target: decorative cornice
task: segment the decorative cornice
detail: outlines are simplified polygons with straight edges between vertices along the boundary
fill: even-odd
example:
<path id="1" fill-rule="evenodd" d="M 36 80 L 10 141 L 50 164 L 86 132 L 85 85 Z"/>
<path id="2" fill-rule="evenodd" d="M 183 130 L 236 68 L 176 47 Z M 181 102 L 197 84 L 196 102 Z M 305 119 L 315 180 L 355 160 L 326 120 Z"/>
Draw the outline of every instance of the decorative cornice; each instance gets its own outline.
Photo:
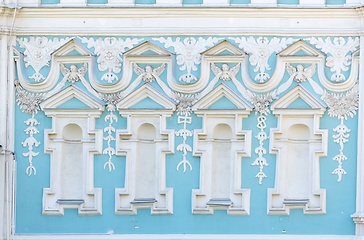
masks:
<path id="1" fill-rule="evenodd" d="M 220 34 L 225 33 L 237 35 L 243 28 L 245 33 L 281 33 L 301 35 L 305 33 L 312 33 L 320 35 L 357 34 L 360 29 L 360 17 L 356 9 L 348 8 L 320 8 L 316 9 L 296 8 L 238 8 L 228 7 L 224 8 L 204 7 L 189 7 L 175 8 L 151 7 L 145 8 L 141 7 L 109 8 L 73 8 L 44 7 L 40 8 L 25 8 L 19 11 L 16 24 L 19 34 L 75 34 L 79 35 L 95 33 L 100 36 L 100 32 L 118 34 L 132 34 L 155 35 L 155 33 L 178 34 L 186 35 L 186 28 L 189 33 L 210 34 Z M 103 25 L 99 27 L 95 26 L 94 19 L 102 19 Z M 184 18 L 184 21 L 173 21 Z M 299 14 L 300 21 L 296 20 Z M 57 21 L 61 18 L 66 21 Z M 269 26 L 265 23 L 269 21 Z M 281 20 L 284 15 L 284 21 Z"/>

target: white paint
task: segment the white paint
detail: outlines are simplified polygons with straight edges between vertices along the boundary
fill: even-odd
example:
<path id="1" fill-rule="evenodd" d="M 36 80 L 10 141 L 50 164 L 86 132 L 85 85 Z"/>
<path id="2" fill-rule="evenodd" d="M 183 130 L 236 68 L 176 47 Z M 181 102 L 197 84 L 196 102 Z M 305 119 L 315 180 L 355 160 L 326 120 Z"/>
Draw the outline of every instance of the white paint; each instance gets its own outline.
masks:
<path id="1" fill-rule="evenodd" d="M 78 6 L 76 5 L 82 6 L 82 5 L 86 6 L 87 2 L 87 0 L 60 0 L 60 4 L 67 6 Z"/>
<path id="2" fill-rule="evenodd" d="M 141 208 L 151 208 L 151 214 L 173 214 L 173 189 L 166 186 L 166 155 L 174 152 L 174 130 L 166 129 L 166 119 L 172 115 L 175 108 L 174 103 L 168 98 L 155 90 L 146 83 L 143 86 L 126 96 L 116 104 L 118 110 L 122 117 L 127 118 L 127 129 L 116 131 L 116 155 L 122 156 L 126 156 L 126 167 L 124 188 L 115 188 L 115 214 L 137 214 L 137 210 Z M 161 109 L 155 109 L 148 111 L 132 107 L 145 99 L 146 97 L 164 107 Z M 155 199 L 156 201 L 143 202 L 136 203 L 137 199 Z"/>
<path id="3" fill-rule="evenodd" d="M 268 214 L 290 214 L 290 209 L 297 208 L 302 208 L 305 214 L 322 214 L 326 212 L 326 190 L 320 188 L 320 178 L 319 157 L 327 155 L 327 130 L 320 129 L 320 118 L 326 110 L 324 105 L 317 101 L 301 86 L 298 86 L 293 89 L 277 100 L 271 106 L 272 112 L 277 116 L 278 120 L 277 128 L 272 128 L 270 135 L 270 149 L 272 153 L 277 155 L 275 186 L 268 189 Z M 308 104 L 311 108 L 289 108 L 289 105 L 294 102 L 299 97 Z"/>
<path id="4" fill-rule="evenodd" d="M 327 0 L 300 0 L 299 3 L 302 6 L 317 6 L 319 5 L 324 6 L 326 1 Z"/>
<path id="5" fill-rule="evenodd" d="M 184 1 L 180 0 L 156 0 L 156 5 L 167 6 L 177 6 L 182 5 L 182 2 Z"/>
<path id="6" fill-rule="evenodd" d="M 241 188 L 241 163 L 243 157 L 250 157 L 251 149 L 251 130 L 243 130 L 244 126 L 243 119 L 247 117 L 251 110 L 250 105 L 233 93 L 225 85 L 220 85 L 208 93 L 193 105 L 192 108 L 198 117 L 202 117 L 202 129 L 195 129 L 193 152 L 194 156 L 200 156 L 200 184 L 199 189 L 193 189 L 192 194 L 192 211 L 196 214 L 213 214 L 215 210 L 227 210 L 227 213 L 233 215 L 249 215 L 250 211 L 250 189 Z M 236 106 L 236 109 L 213 109 L 209 108 L 223 97 L 226 98 Z M 233 203 L 230 205 L 211 205 L 210 202 L 216 199 L 224 199 Z"/>
<path id="7" fill-rule="evenodd" d="M 363 147 L 364 141 L 363 135 L 364 131 L 364 111 L 358 111 L 358 126 L 357 133 L 358 131 L 357 144 L 357 170 L 356 203 L 356 212 L 353 214 L 351 216 L 356 224 L 356 235 L 363 237 L 364 235 L 364 185 L 363 187 L 364 179 L 364 151 Z M 359 88 L 359 109 L 364 109 L 364 87 L 361 85 Z M 360 61 L 364 63 L 364 37 L 363 34 L 360 38 Z M 364 82 L 364 64 L 360 64 L 359 82 Z"/>
<path id="8" fill-rule="evenodd" d="M 197 234 L 199 235 L 191 234 L 162 234 L 140 235 L 136 234 L 128 235 L 116 235 L 118 234 L 110 235 L 104 235 L 101 234 L 97 235 L 16 235 L 14 239 L 17 240 L 50 240 L 48 239 L 57 240 L 72 240 L 76 239 L 85 240 L 94 240 L 98 239 L 103 240 L 117 240 L 121 239 L 136 240 L 318 240 L 316 239 L 325 240 L 357 240 L 356 236 L 344 235 L 337 236 L 331 235 L 265 235 L 252 235 L 222 234 L 215 235 L 209 234 Z"/>
<path id="9" fill-rule="evenodd" d="M 95 119 L 100 117 L 104 109 L 103 105 L 94 99 L 90 97 L 77 88 L 71 85 L 65 89 L 53 95 L 41 103 L 41 107 L 47 116 L 52 118 L 52 129 L 44 129 L 44 152 L 50 154 L 50 188 L 43 188 L 43 214 L 48 215 L 64 215 L 64 208 L 78 208 L 78 213 L 88 215 L 97 215 L 102 213 L 102 189 L 94 187 L 94 155 L 102 153 L 102 129 L 95 129 Z M 73 98 L 75 98 L 87 105 L 86 109 L 77 109 L 77 111 L 67 111 L 67 109 L 57 108 Z M 59 200 L 69 200 L 72 199 L 80 199 L 84 201 L 82 204 L 75 204 L 65 205 L 56 203 Z"/>

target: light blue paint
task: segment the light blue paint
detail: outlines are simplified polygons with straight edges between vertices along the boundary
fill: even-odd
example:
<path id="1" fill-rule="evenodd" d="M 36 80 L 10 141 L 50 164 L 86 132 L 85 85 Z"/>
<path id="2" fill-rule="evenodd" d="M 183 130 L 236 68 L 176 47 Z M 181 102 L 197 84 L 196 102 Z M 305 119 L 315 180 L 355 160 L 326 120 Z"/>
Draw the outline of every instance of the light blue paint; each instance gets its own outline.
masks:
<path id="1" fill-rule="evenodd" d="M 299 4 L 299 0 L 277 0 L 277 3 L 280 4 Z"/>
<path id="2" fill-rule="evenodd" d="M 330 173 L 337 167 L 337 163 L 331 159 L 339 152 L 340 146 L 332 140 L 332 135 L 337 134 L 332 130 L 341 122 L 336 118 L 330 118 L 326 112 L 320 120 L 320 127 L 328 130 L 328 156 L 320 158 L 320 187 L 326 189 L 327 199 L 327 213 L 320 215 L 303 215 L 302 209 L 292 210 L 289 216 L 279 216 L 267 215 L 267 190 L 275 186 L 276 154 L 269 154 L 269 140 L 264 141 L 264 146 L 268 152 L 265 156 L 269 165 L 263 169 L 267 177 L 260 186 L 255 176 L 259 171 L 259 167 L 250 165 L 257 157 L 254 151 L 260 144 L 256 137 L 259 131 L 257 127 L 257 115 L 252 111 L 248 118 L 244 119 L 241 126 L 245 130 L 252 130 L 252 139 L 251 156 L 242 158 L 242 188 L 251 189 L 251 216 L 228 216 L 225 211 L 215 211 L 215 215 L 192 215 L 191 210 L 191 199 L 192 189 L 199 189 L 200 167 L 200 159 L 189 152 L 186 156 L 194 169 L 183 172 L 183 167 L 177 172 L 176 167 L 183 157 L 182 152 L 177 151 L 173 154 L 166 154 L 166 178 L 167 186 L 174 189 L 174 215 L 151 215 L 149 209 L 139 210 L 137 215 L 116 215 L 114 207 L 115 189 L 125 187 L 125 156 L 113 156 L 111 161 L 115 164 L 116 170 L 109 172 L 103 165 L 109 160 L 107 155 L 96 155 L 94 160 L 95 168 L 95 187 L 102 188 L 103 208 L 103 216 L 79 216 L 76 210 L 65 210 L 65 216 L 42 216 L 42 200 L 43 188 L 49 187 L 50 154 L 44 154 L 44 128 L 48 129 L 52 127 L 51 118 L 46 117 L 41 111 L 34 116 L 41 124 L 36 126 L 41 132 L 34 136 L 42 144 L 33 150 L 39 152 L 39 156 L 33 158 L 33 163 L 37 170 L 37 175 L 28 177 L 25 173 L 25 169 L 29 166 L 28 159 L 21 154 L 28 150 L 20 144 L 29 136 L 24 133 L 26 126 L 23 122 L 31 116 L 24 113 L 16 106 L 15 151 L 17 155 L 17 177 L 16 230 L 17 234 L 54 233 L 96 233 L 101 234 L 112 231 L 116 234 L 157 233 L 192 234 L 200 234 L 204 233 L 213 234 L 281 234 L 283 229 L 288 234 L 305 234 L 342 235 L 355 233 L 355 225 L 350 217 L 355 211 L 356 161 L 357 115 L 344 121 L 351 130 L 349 142 L 345 144 L 344 153 L 349 159 L 343 162 L 343 168 L 348 172 L 340 183 L 337 182 L 337 176 Z M 162 106 L 148 98 L 139 102 L 133 107 L 140 108 L 157 108 Z M 183 128 L 183 124 L 177 124 L 178 115 L 174 113 L 171 118 L 167 118 L 167 128 L 177 130 Z M 192 113 L 192 124 L 187 124 L 187 129 L 202 129 L 202 119 Z M 114 111 L 119 120 L 112 125 L 119 130 L 125 130 L 127 126 L 127 119 L 121 117 L 118 111 Z M 272 113 L 267 116 L 267 133 L 278 125 L 277 119 Z M 96 128 L 102 130 L 109 124 L 104 120 L 108 112 L 105 110 L 100 118 L 96 120 Z M 231 106 L 227 98 L 223 98 L 212 106 L 218 108 Z M 77 100 L 73 99 L 60 107 L 83 106 Z M 179 84 L 178 77 L 187 72 L 175 66 L 175 79 Z M 302 85 L 313 95 L 318 98 L 306 80 Z M 224 81 L 226 85 L 236 93 L 236 88 L 231 81 Z M 290 107 L 308 107 L 299 100 Z M 165 46 L 145 36 L 145 40 L 150 41 L 161 47 Z M 74 84 L 84 91 L 88 91 L 79 81 Z M 182 138 L 175 136 L 175 147 L 182 142 Z M 290 77 L 286 71 L 281 83 L 285 83 Z M 28 77 L 34 72 L 29 68 L 25 68 L 25 73 Z M 273 56 L 270 61 L 273 72 L 276 59 Z M 188 137 L 187 144 L 193 147 L 193 137 Z M 161 75 L 162 81 L 166 83 L 167 76 L 166 71 Z M 161 90 L 154 80 L 151 84 L 156 90 Z M 294 83 L 279 98 L 298 84 Z M 236 77 L 243 85 L 240 71 Z M 200 76 L 200 69 L 191 73 Z M 250 75 L 254 75 L 253 68 L 249 68 Z M 107 147 L 107 142 L 103 140 L 103 149 Z M 98 77 L 103 75 L 96 67 Z M 134 81 L 138 76 L 134 74 L 131 81 Z M 312 78 L 317 81 L 317 73 Z M 58 82 L 64 77 L 61 73 Z M 110 145 L 115 148 L 115 141 Z M 174 48 L 168 48 L 172 53 Z M 66 87 L 71 84 L 67 82 Z M 215 76 L 211 75 L 210 80 Z"/>
<path id="3" fill-rule="evenodd" d="M 182 3 L 185 4 L 203 4 L 203 0 L 183 0 Z"/>
<path id="4" fill-rule="evenodd" d="M 230 0 L 230 4 L 250 4 L 251 2 L 251 0 Z"/>
<path id="5" fill-rule="evenodd" d="M 326 0 L 326 4 L 329 5 L 339 5 L 347 3 L 346 2 L 346 0 Z"/>
<path id="6" fill-rule="evenodd" d="M 60 2 L 60 0 L 41 0 L 41 4 L 59 4 Z"/>
<path id="7" fill-rule="evenodd" d="M 135 0 L 135 4 L 155 4 L 156 2 L 156 0 Z"/>
<path id="8" fill-rule="evenodd" d="M 80 101 L 80 100 L 76 98 L 73 98 L 64 103 L 59 106 L 58 107 L 58 108 L 67 109 L 89 109 L 91 108 L 84 103 Z"/>
<path id="9" fill-rule="evenodd" d="M 87 3 L 90 4 L 104 4 L 108 3 L 108 0 L 87 0 Z"/>
<path id="10" fill-rule="evenodd" d="M 237 106 L 224 96 L 222 97 L 210 106 L 209 105 L 209 109 L 237 109 Z"/>
<path id="11" fill-rule="evenodd" d="M 311 109 L 312 107 L 306 102 L 301 98 L 300 97 L 298 98 L 288 106 L 287 107 L 287 108 L 298 109 Z"/>
<path id="12" fill-rule="evenodd" d="M 130 107 L 132 109 L 165 109 L 165 107 L 164 107 L 158 103 L 148 97 L 144 99 L 143 99 L 136 104 Z"/>

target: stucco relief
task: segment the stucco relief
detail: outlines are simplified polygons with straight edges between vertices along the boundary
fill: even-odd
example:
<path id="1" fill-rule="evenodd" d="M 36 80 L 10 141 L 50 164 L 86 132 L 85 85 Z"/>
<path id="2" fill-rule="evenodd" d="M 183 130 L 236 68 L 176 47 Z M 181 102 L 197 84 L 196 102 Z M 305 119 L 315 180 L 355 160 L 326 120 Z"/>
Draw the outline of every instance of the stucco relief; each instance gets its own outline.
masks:
<path id="1" fill-rule="evenodd" d="M 268 152 L 266 143 L 275 133 L 269 132 L 271 125 L 267 123 L 267 118 L 272 116 L 271 106 L 297 85 L 309 87 L 310 94 L 315 98 L 321 98 L 327 105 L 319 111 L 326 111 L 330 117 L 340 119 L 340 124 L 333 130 L 332 141 L 340 145 L 339 154 L 331 157 L 338 162 L 338 167 L 331 173 L 337 175 L 339 183 L 345 173 L 343 161 L 348 160 L 344 152 L 345 145 L 350 139 L 350 130 L 345 124 L 346 119 L 355 115 L 358 108 L 358 88 L 356 84 L 358 76 L 358 38 L 308 38 L 294 42 L 293 38 L 240 36 L 227 38 L 235 42 L 233 44 L 221 37 L 157 37 L 140 44 L 145 38 L 118 38 L 114 37 L 96 38 L 66 38 L 59 40 L 44 37 L 18 38 L 20 49 L 15 50 L 19 81 L 17 85 L 16 101 L 21 111 L 32 116 L 25 122 L 27 138 L 21 143 L 29 150 L 22 155 L 28 159 L 29 165 L 25 171 L 27 175 L 35 175 L 36 167 L 33 161 L 41 152 L 34 150 L 42 145 L 42 141 L 35 138 L 41 130 L 36 115 L 38 111 L 49 111 L 38 106 L 48 99 L 52 98 L 71 86 L 82 89 L 82 93 L 77 90 L 72 91 L 73 96 L 82 102 L 94 100 L 107 108 L 97 114 L 106 114 L 101 121 L 103 135 L 97 134 L 103 142 L 102 150 L 96 154 L 103 154 L 107 159 L 103 167 L 110 172 L 116 169 L 112 158 L 116 155 L 128 155 L 122 145 L 132 145 L 133 139 L 129 135 L 138 136 L 138 131 L 134 129 L 128 136 L 120 133 L 119 120 L 126 117 L 131 125 L 135 118 L 147 121 L 153 111 L 153 121 L 145 129 L 159 129 L 157 113 L 163 111 L 157 106 L 161 105 L 168 108 L 168 117 L 175 115 L 174 121 L 177 127 L 171 131 L 181 142 L 175 146 L 168 145 L 169 153 L 180 157 L 175 166 L 177 171 L 182 169 L 185 174 L 187 169 L 197 171 L 189 157 L 193 155 L 204 159 L 200 168 L 201 178 L 204 182 L 208 182 L 206 162 L 210 161 L 217 166 L 223 167 L 217 159 L 224 158 L 235 158 L 227 167 L 231 170 L 240 166 L 243 157 L 249 158 L 252 166 L 260 167 L 255 176 L 258 180 L 259 185 L 263 185 L 263 179 L 270 178 L 265 169 L 273 165 L 267 161 Z M 235 211 L 231 206 L 243 192 L 225 194 L 222 186 L 220 190 L 213 189 L 208 193 L 202 191 L 196 195 L 194 213 L 212 213 L 214 209 L 226 209 L 231 213 Z M 158 203 L 148 203 L 144 205 L 134 200 L 140 198 L 132 194 L 124 199 L 128 189 L 121 189 L 116 198 L 121 203 L 115 212 L 136 214 L 136 208 L 148 206 L 155 212 L 171 213 L 172 198 L 168 194 L 163 197 L 165 205 L 158 210 Z M 234 142 L 226 143 L 226 148 L 240 153 L 236 156 L 207 156 L 201 149 L 215 148 L 216 142 L 227 140 L 229 138 L 235 139 L 244 145 L 243 150 Z M 245 135 L 244 140 L 240 139 L 242 129 L 237 120 L 250 117 L 253 111 L 256 115 L 256 127 L 258 131 L 254 139 L 250 141 Z M 206 140 L 203 132 L 196 133 L 196 124 L 199 120 L 205 125 L 215 123 L 216 133 L 209 132 L 211 139 Z M 249 214 L 249 189 L 245 189 L 237 213 Z M 244 109 L 243 118 L 239 115 L 231 115 L 231 111 L 221 111 L 232 102 Z M 298 127 L 304 132 L 313 133 L 313 126 L 309 117 L 305 125 L 309 129 Z M 232 134 L 211 140 L 224 129 Z M 204 104 L 204 109 L 199 108 L 208 96 L 217 101 Z M 333 73 L 329 81 L 325 75 L 325 68 L 329 68 Z M 218 202 L 221 194 L 232 200 L 224 203 Z M 48 76 L 41 75 L 41 69 L 45 66 L 49 66 Z M 132 197 L 135 203 L 123 206 L 124 200 Z M 286 120 L 284 113 L 275 113 L 277 119 Z M 234 172 L 234 179 L 230 183 L 237 181 L 242 173 Z M 126 114 L 128 108 L 133 109 L 137 117 Z M 314 110 L 308 110 L 308 116 L 317 116 Z M 240 106 L 237 99 L 246 101 L 246 105 Z M 31 58 L 33 52 L 39 55 L 35 60 Z M 269 62 L 275 53 L 274 65 Z M 146 136 L 148 141 L 157 135 Z M 35 72 L 26 70 L 31 65 Z M 252 149 L 256 155 L 249 156 Z M 173 54 L 164 48 L 173 49 Z M 157 99 L 156 103 L 152 103 L 151 98 Z M 74 113 L 75 120 L 81 117 Z M 154 162 L 160 163 L 156 156 Z M 224 176 L 221 181 L 228 182 Z M 163 49 L 155 44 L 164 45 Z M 38 80 L 29 82 L 29 78 Z M 140 184 L 136 180 L 133 186 Z M 321 51 L 330 55 L 326 57 Z M 219 192 L 215 197 L 214 190 Z M 209 173 L 217 174 L 217 170 Z M 281 171 L 278 167 L 276 174 Z M 138 159 L 144 158 L 138 155 Z"/>

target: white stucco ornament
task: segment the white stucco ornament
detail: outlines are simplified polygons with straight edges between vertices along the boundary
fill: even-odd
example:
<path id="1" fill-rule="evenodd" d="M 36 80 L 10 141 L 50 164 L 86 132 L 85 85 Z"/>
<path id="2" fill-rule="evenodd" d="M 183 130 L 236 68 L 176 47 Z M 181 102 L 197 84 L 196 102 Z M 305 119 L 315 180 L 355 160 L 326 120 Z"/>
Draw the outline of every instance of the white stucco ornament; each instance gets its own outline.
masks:
<path id="1" fill-rule="evenodd" d="M 108 168 L 109 172 L 113 170 L 115 170 L 115 166 L 113 162 L 112 161 L 112 157 L 116 154 L 116 150 L 111 143 L 115 143 L 116 139 L 116 129 L 113 124 L 117 122 L 118 122 L 118 117 L 114 113 L 116 110 L 116 103 L 121 99 L 119 94 L 106 94 L 101 96 L 102 100 L 106 101 L 107 102 L 106 109 L 108 113 L 103 120 L 109 124 L 103 130 L 105 134 L 107 135 L 103 137 L 103 140 L 107 141 L 107 147 L 103 149 L 103 154 L 108 156 L 108 160 L 104 165 L 104 169 Z"/>
<path id="2" fill-rule="evenodd" d="M 256 39 L 253 37 L 242 37 L 240 38 L 233 38 L 240 48 L 241 48 L 250 55 L 249 57 L 249 61 L 252 66 L 255 66 L 254 72 L 259 72 L 255 76 L 254 80 L 260 83 L 267 82 L 271 76 L 265 71 L 272 69 L 269 65 L 269 59 L 273 53 L 277 53 L 283 49 L 288 45 L 293 43 L 293 38 L 280 38 L 274 37 L 270 39 L 266 37 L 259 37 Z"/>
<path id="3" fill-rule="evenodd" d="M 21 48 L 25 48 L 24 54 L 25 56 L 24 61 L 26 67 L 32 67 L 35 72 L 32 76 L 28 76 L 36 82 L 41 82 L 46 78 L 40 72 L 43 67 L 49 66 L 51 58 L 51 53 L 61 46 L 69 40 L 69 38 L 61 39 L 56 38 L 50 39 L 46 37 L 32 37 L 28 38 L 18 38 L 17 40 Z"/>
<path id="4" fill-rule="evenodd" d="M 201 62 L 201 53 L 209 47 L 213 46 L 222 38 L 210 37 L 206 39 L 201 37 L 197 38 L 191 37 L 187 37 L 182 40 L 178 36 L 174 42 L 170 37 L 165 38 L 162 37 L 158 38 L 154 38 L 152 39 L 164 44 L 166 48 L 173 47 L 177 55 L 176 57 L 177 63 L 180 67 L 179 70 L 188 72 L 179 77 L 179 81 L 186 82 L 184 83 L 189 83 L 198 79 L 192 72 L 198 70 L 197 64 L 198 66 Z"/>
<path id="5" fill-rule="evenodd" d="M 24 131 L 28 136 L 22 143 L 21 141 L 22 146 L 27 148 L 28 151 L 23 153 L 23 156 L 28 158 L 29 165 L 26 170 L 26 174 L 29 176 L 36 174 L 36 169 L 33 163 L 33 158 L 39 155 L 39 152 L 37 152 L 33 149 L 40 146 L 41 142 L 36 139 L 35 135 L 39 133 L 39 131 L 36 126 L 40 124 L 36 118 L 35 119 L 35 114 L 40 110 L 39 103 L 44 99 L 44 94 L 40 93 L 34 94 L 36 93 L 31 93 L 24 90 L 20 85 L 18 81 L 16 81 L 15 84 L 17 92 L 16 93 L 16 101 L 22 111 L 28 114 L 31 114 L 31 117 L 24 122 L 27 126 Z"/>
<path id="6" fill-rule="evenodd" d="M 295 81 L 299 83 L 307 80 L 307 78 L 312 78 L 316 71 L 316 65 L 314 64 L 306 68 L 301 64 L 299 64 L 295 67 L 294 67 L 288 63 L 286 63 L 287 72 L 292 76 Z"/>
<path id="7" fill-rule="evenodd" d="M 342 176 L 348 174 L 342 166 L 344 161 L 349 159 L 344 155 L 344 144 L 348 142 L 350 136 L 349 132 L 352 131 L 343 123 L 349 116 L 352 117 L 355 115 L 359 105 L 359 94 L 358 83 L 352 89 L 345 94 L 342 93 L 340 94 L 329 93 L 325 91 L 321 98 L 326 102 L 329 107 L 328 114 L 332 117 L 336 117 L 340 120 L 340 124 L 333 129 L 336 134 L 333 135 L 334 142 L 339 144 L 340 148 L 339 153 L 333 157 L 333 160 L 338 162 L 338 166 L 332 173 L 338 175 L 338 182 L 342 181 Z"/>
<path id="8" fill-rule="evenodd" d="M 155 78 L 160 76 L 163 72 L 166 66 L 166 64 L 163 64 L 156 68 L 151 67 L 153 66 L 148 65 L 144 68 L 140 67 L 138 64 L 134 63 L 134 70 L 136 74 L 142 77 L 145 82 L 151 82 L 156 79 Z"/>
<path id="9" fill-rule="evenodd" d="M 219 76 L 219 79 L 224 81 L 231 80 L 232 77 L 235 77 L 240 68 L 240 63 L 236 64 L 234 67 L 230 68 L 228 64 L 224 63 L 224 65 L 223 63 L 221 69 L 213 63 L 211 63 L 211 68 L 213 72 L 216 76 Z"/>
<path id="10" fill-rule="evenodd" d="M 125 51 L 132 48 L 136 45 L 140 43 L 143 39 L 135 38 L 127 38 L 124 40 L 120 38 L 113 37 L 99 38 L 96 39 L 83 37 L 81 40 L 83 43 L 87 43 L 87 48 L 94 48 L 94 52 L 97 56 L 98 69 L 103 72 L 108 71 L 100 78 L 108 83 L 112 83 L 118 79 L 117 74 L 121 72 L 123 60 L 122 56 Z"/>
<path id="11" fill-rule="evenodd" d="M 332 39 L 328 36 L 325 40 L 320 37 L 318 38 L 312 37 L 310 39 L 310 43 L 316 45 L 316 47 L 320 49 L 325 53 L 330 55 L 326 59 L 326 66 L 329 67 L 331 72 L 334 72 L 331 76 L 330 80 L 336 82 L 342 82 L 347 80 L 343 72 L 348 71 L 351 64 L 352 57 L 351 57 L 350 53 L 356 50 L 359 46 L 359 38 L 357 37 L 354 38 L 350 37 L 346 40 L 342 37 L 336 37 Z"/>
<path id="12" fill-rule="evenodd" d="M 247 92 L 246 96 L 249 100 L 254 106 L 255 113 L 259 114 L 257 118 L 257 128 L 261 131 L 255 136 L 259 142 L 259 147 L 255 148 L 255 152 L 258 156 L 251 165 L 254 166 L 259 166 L 259 172 L 255 175 L 259 180 L 259 184 L 262 184 L 263 179 L 267 177 L 263 170 L 265 166 L 269 166 L 265 157 L 263 156 L 268 152 L 264 146 L 264 141 L 268 139 L 268 134 L 264 131 L 267 126 L 266 121 L 266 116 L 270 113 L 269 106 L 277 97 L 277 90 L 263 95 L 259 95 L 248 91 Z"/>
<path id="13" fill-rule="evenodd" d="M 193 103 L 198 99 L 198 95 L 194 94 L 183 94 L 176 92 L 174 98 L 178 105 L 176 110 L 178 117 L 178 124 L 183 124 L 183 128 L 175 131 L 176 137 L 182 137 L 182 143 L 177 146 L 176 150 L 183 153 L 183 158 L 178 164 L 176 168 L 177 172 L 183 164 L 183 172 L 186 172 L 188 166 L 191 172 L 192 170 L 192 166 L 187 157 L 188 152 L 192 152 L 192 148 L 187 142 L 187 138 L 193 136 L 193 131 L 187 129 L 187 124 L 192 124 L 192 118 L 191 116 L 192 110 L 191 108 Z"/>
<path id="14" fill-rule="evenodd" d="M 74 83 L 81 79 L 79 78 L 82 77 L 83 77 L 87 71 L 87 63 L 85 63 L 84 62 L 83 67 L 79 68 L 75 65 L 71 65 L 69 69 L 64 65 L 65 64 L 60 63 L 60 67 L 61 71 L 64 76 L 69 82 Z"/>

